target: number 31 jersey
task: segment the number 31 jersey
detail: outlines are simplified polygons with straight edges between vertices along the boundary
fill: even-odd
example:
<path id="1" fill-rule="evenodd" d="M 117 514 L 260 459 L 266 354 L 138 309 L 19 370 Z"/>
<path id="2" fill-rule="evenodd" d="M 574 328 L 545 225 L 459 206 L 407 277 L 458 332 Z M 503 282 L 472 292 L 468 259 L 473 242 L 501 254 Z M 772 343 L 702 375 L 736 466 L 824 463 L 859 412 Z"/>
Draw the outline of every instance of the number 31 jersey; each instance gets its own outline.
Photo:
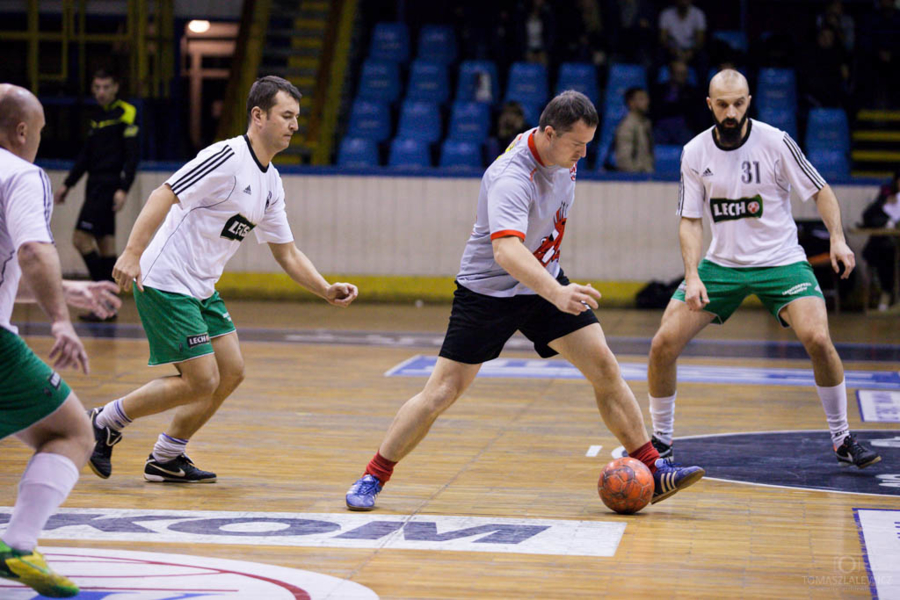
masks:
<path id="1" fill-rule="evenodd" d="M 792 187 L 805 202 L 827 184 L 807 160 L 798 146 L 786 132 L 756 120 L 748 120 L 748 134 L 740 146 L 727 149 L 720 146 L 714 135 L 714 126 L 697 136 L 686 145 L 682 154 L 678 214 L 689 219 L 707 216 L 712 230 L 712 241 L 706 256 L 708 260 L 725 267 L 753 267 L 780 266 L 806 260 L 806 255 L 798 242 L 796 225 L 792 215 L 790 197 Z"/>
<path id="2" fill-rule="evenodd" d="M 286 243 L 294 241 L 286 216 L 284 191 L 281 179 L 273 164 L 263 168 L 252 150 L 249 139 L 245 135 L 212 144 L 165 181 L 179 200 L 172 208 L 141 258 L 141 272 L 144 285 L 164 291 L 187 295 L 203 300 L 212 296 L 226 264 L 249 232 L 254 230 L 258 243 Z"/>

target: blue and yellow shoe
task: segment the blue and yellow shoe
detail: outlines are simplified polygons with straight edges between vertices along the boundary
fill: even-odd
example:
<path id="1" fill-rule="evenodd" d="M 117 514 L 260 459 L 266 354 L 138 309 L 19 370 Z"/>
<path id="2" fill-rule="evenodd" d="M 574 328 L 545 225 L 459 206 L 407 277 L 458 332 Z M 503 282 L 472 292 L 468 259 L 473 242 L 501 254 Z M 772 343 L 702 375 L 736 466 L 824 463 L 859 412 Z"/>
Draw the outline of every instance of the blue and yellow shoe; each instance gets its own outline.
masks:
<path id="1" fill-rule="evenodd" d="M 382 489 L 382 483 L 376 478 L 370 474 L 366 474 L 351 486 L 346 495 L 346 504 L 348 509 L 356 511 L 368 511 L 373 509 L 375 504 L 375 499 Z"/>
<path id="2" fill-rule="evenodd" d="M 0 540 L 0 577 L 19 582 L 32 588 L 44 597 L 58 598 L 73 597 L 79 594 L 79 588 L 67 578 L 52 571 L 47 564 L 43 556 L 36 550 L 29 552 L 15 550 L 4 543 Z"/>
<path id="3" fill-rule="evenodd" d="M 654 504 L 699 481 L 705 474 L 705 470 L 699 466 L 682 467 L 666 459 L 661 458 L 656 461 L 656 471 L 653 475 L 655 487 L 651 503 Z"/>

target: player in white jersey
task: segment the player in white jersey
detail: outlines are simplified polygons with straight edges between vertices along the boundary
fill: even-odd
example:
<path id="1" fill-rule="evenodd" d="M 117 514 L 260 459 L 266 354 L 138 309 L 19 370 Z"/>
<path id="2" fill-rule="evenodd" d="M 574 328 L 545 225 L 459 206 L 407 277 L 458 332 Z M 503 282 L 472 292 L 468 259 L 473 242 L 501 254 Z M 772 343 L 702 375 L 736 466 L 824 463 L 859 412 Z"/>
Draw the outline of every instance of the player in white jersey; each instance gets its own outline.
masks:
<path id="1" fill-rule="evenodd" d="M 671 456 L 676 392 L 676 360 L 687 343 L 711 322 L 724 323 L 748 295 L 755 294 L 783 327 L 792 327 L 811 358 L 818 394 L 823 404 L 838 463 L 862 468 L 880 461 L 880 456 L 856 441 L 849 431 L 843 365 L 830 338 L 824 297 L 797 237 L 797 229 L 791 213 L 790 194 L 793 188 L 805 202 L 812 198 L 831 236 L 830 256 L 833 268 L 845 280 L 856 265 L 854 255 L 844 240 L 839 207 L 834 193 L 786 132 L 747 117 L 751 98 L 745 77 L 735 70 L 723 70 L 712 79 L 707 100 L 716 125 L 687 143 L 682 154 L 679 207 L 681 248 L 685 269 L 685 280 L 670 301 L 651 345 L 648 371 L 650 404 L 654 433 L 652 442 L 663 457 Z M 705 259 L 701 262 L 703 216 L 709 219 L 713 238 Z"/>
<path id="2" fill-rule="evenodd" d="M 259 243 L 267 243 L 277 262 L 294 281 L 336 306 L 347 307 L 357 297 L 357 287 L 346 283 L 329 284 L 295 245 L 285 212 L 285 196 L 280 177 L 271 159 L 288 146 L 297 126 L 300 92 L 281 77 L 266 76 L 253 83 L 247 103 L 248 127 L 246 135 L 219 142 L 202 151 L 150 195 L 133 228 L 126 248 L 114 267 L 113 276 L 122 289 L 133 286 L 136 304 L 150 345 L 150 365 L 174 364 L 178 375 L 156 379 L 124 397 L 90 411 L 96 443 L 89 464 L 100 478 L 110 477 L 112 447 L 122 439 L 121 430 L 133 420 L 177 407 L 173 420 L 165 432 L 161 433 L 144 467 L 144 479 L 154 482 L 215 482 L 216 474 L 198 469 L 184 452 L 189 440 L 244 379 L 244 364 L 234 324 L 215 288 L 226 264 L 252 230 Z"/>
<path id="3" fill-rule="evenodd" d="M 17 86 L 0 83 L 0 440 L 12 434 L 35 450 L 21 479 L 11 519 L 0 537 L 0 576 L 30 586 L 46 597 L 72 597 L 80 591 L 70 580 L 51 571 L 36 546 L 40 531 L 77 482 L 79 472 L 87 460 L 93 440 L 82 404 L 63 379 L 29 349 L 10 320 L 14 302 L 36 302 L 51 320 L 51 333 L 56 340 L 50 352 L 56 368 L 75 367 L 88 373 L 88 356 L 70 321 L 66 304 L 94 310 L 106 317 L 121 305 L 112 282 L 70 282 L 61 280 L 59 259 L 50 229 L 52 196 L 49 178 L 34 162 L 45 122 L 42 106 L 30 92 Z"/>
<path id="4" fill-rule="evenodd" d="M 601 294 L 589 285 L 571 284 L 559 267 L 560 247 L 574 199 L 576 166 L 593 137 L 599 120 L 594 106 L 585 95 L 569 90 L 554 98 L 543 111 L 538 127 L 520 135 L 487 170 L 482 179 L 474 228 L 464 251 L 448 327 L 438 361 L 423 391 L 403 404 L 363 476 L 346 493 L 346 505 L 352 510 L 372 510 L 376 497 L 392 475 L 394 466 L 424 438 L 434 420 L 454 403 L 473 381 L 482 363 L 497 357 L 508 339 L 518 330 L 531 340 L 540 356 L 546 358 L 559 353 L 577 367 L 592 384 L 598 408 L 607 426 L 629 452 L 654 472 L 654 504 L 699 480 L 705 472 L 698 467 L 678 468 L 662 460 L 651 444 L 637 402 L 623 378 L 593 311 Z"/>

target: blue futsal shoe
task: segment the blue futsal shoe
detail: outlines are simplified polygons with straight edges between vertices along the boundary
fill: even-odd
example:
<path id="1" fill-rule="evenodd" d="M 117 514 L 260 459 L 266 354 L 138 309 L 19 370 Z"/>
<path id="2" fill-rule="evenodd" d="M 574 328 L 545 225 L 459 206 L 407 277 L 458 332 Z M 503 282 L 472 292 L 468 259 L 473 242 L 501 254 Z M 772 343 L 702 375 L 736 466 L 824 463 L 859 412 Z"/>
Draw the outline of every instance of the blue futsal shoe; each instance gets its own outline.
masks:
<path id="1" fill-rule="evenodd" d="M 667 459 L 659 458 L 656 462 L 656 471 L 653 475 L 655 487 L 651 503 L 654 504 L 699 481 L 705 474 L 705 470 L 699 466 L 681 467 Z"/>
<path id="2" fill-rule="evenodd" d="M 356 511 L 369 511 L 373 509 L 375 504 L 375 499 L 382 489 L 382 483 L 376 478 L 370 474 L 366 474 L 351 486 L 346 495 L 346 504 L 348 509 Z"/>

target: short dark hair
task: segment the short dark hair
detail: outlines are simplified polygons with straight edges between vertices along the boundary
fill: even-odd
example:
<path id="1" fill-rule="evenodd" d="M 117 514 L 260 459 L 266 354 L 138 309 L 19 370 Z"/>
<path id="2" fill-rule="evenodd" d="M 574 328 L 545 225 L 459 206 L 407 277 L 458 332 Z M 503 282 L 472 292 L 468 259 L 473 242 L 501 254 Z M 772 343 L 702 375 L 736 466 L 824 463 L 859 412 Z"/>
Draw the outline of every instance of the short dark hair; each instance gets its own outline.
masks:
<path id="1" fill-rule="evenodd" d="M 258 107 L 268 114 L 270 110 L 275 104 L 275 97 L 279 91 L 283 91 L 299 102 L 302 96 L 298 89 L 291 83 L 285 79 L 272 75 L 268 75 L 259 78 L 255 81 L 250 90 L 247 101 L 247 119 L 249 124 L 251 117 L 251 112 L 254 107 Z"/>
<path id="2" fill-rule="evenodd" d="M 574 90 L 566 90 L 552 99 L 542 112 L 539 121 L 539 127 L 542 132 L 548 125 L 561 134 L 572 129 L 576 122 L 582 121 L 589 127 L 596 127 L 599 123 L 599 118 L 596 109 L 590 99 L 583 94 Z"/>
<path id="3" fill-rule="evenodd" d="M 633 99 L 636 94 L 640 92 L 647 92 L 644 88 L 639 86 L 635 86 L 627 89 L 624 95 L 624 101 L 627 106 Z"/>
<path id="4" fill-rule="evenodd" d="M 119 83 L 119 79 L 117 75 L 113 72 L 107 69 L 100 68 L 96 70 L 93 75 L 91 81 L 98 79 L 111 79 L 115 83 Z"/>

